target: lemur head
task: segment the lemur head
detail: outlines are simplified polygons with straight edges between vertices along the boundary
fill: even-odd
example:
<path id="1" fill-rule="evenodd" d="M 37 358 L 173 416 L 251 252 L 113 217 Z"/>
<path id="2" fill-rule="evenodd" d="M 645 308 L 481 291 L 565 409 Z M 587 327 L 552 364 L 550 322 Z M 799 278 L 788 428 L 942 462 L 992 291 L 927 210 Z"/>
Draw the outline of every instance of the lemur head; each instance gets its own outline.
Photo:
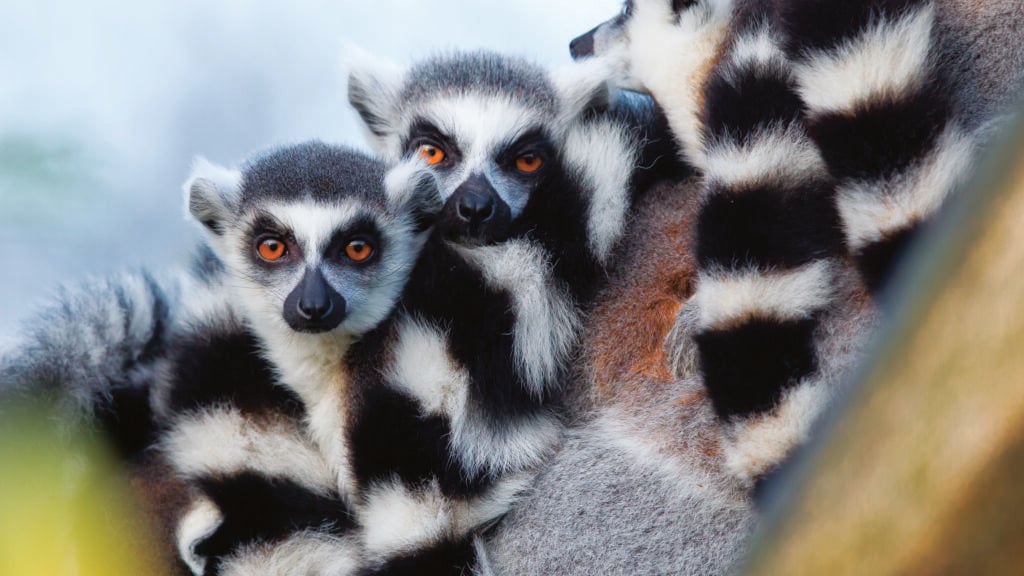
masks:
<path id="1" fill-rule="evenodd" d="M 386 317 L 398 298 L 421 247 L 430 220 L 441 205 L 432 176 L 410 164 L 405 172 L 386 179 L 384 164 L 354 150 L 314 142 L 268 151 L 245 164 L 240 170 L 226 169 L 199 158 L 185 187 L 188 211 L 205 229 L 211 246 L 228 268 L 230 285 L 258 333 L 357 334 L 370 330 Z"/>
<path id="2" fill-rule="evenodd" d="M 407 70 L 391 70 L 377 63 L 356 62 L 349 76 L 348 96 L 369 132 L 371 142 L 379 154 L 392 161 L 420 157 L 435 171 L 445 204 L 437 224 L 448 238 L 479 242 L 501 241 L 526 207 L 530 198 L 558 172 L 557 146 L 567 126 L 585 111 L 605 105 L 609 98 L 607 76 L 602 63 L 575 67 L 564 75 L 550 76 L 546 70 L 521 59 L 488 52 L 454 53 L 428 59 Z"/>
<path id="3" fill-rule="evenodd" d="M 575 60 L 598 59 L 606 61 L 608 70 L 612 71 L 613 79 L 620 87 L 651 94 L 664 110 L 676 135 L 688 152 L 695 151 L 698 137 L 697 117 L 703 100 L 702 89 L 725 44 L 737 4 L 744 3 L 748 0 L 626 0 L 620 14 L 573 40 L 569 47 Z"/>

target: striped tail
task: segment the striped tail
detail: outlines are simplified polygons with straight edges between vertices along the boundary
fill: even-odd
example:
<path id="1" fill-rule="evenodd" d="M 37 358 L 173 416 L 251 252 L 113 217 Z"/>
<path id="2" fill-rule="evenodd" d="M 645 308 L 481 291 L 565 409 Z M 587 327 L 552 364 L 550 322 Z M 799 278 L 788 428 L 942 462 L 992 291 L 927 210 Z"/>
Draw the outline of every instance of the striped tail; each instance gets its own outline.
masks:
<path id="1" fill-rule="evenodd" d="M 703 122 L 706 161 L 704 195 L 697 225 L 698 278 L 692 304 L 697 358 L 714 409 L 722 419 L 743 418 L 772 409 L 786 391 L 816 370 L 815 336 L 822 314 L 833 304 L 836 269 L 845 249 L 834 197 L 834 184 L 817 149 L 803 128 L 804 109 L 794 78 L 768 13 L 743 15 L 724 58 L 707 84 Z"/>
<path id="2" fill-rule="evenodd" d="M 908 243 L 971 169 L 976 144 L 952 117 L 951 88 L 942 85 L 936 66 L 935 9 L 931 1 L 893 0 L 850 2 L 796 0 L 772 8 L 738 13 L 725 54 L 706 88 L 703 124 L 707 159 L 703 205 L 698 224 L 698 275 L 696 295 L 679 322 L 687 322 L 694 355 L 716 413 L 726 422 L 726 457 L 730 468 L 745 480 L 755 480 L 774 468 L 800 444 L 854 361 L 874 322 L 871 295 L 883 288 Z"/>
<path id="3" fill-rule="evenodd" d="M 847 243 L 866 286 L 875 293 L 886 285 L 908 244 L 971 172 L 976 147 L 973 138 L 961 126 L 953 115 L 953 88 L 946 85 L 938 67 L 941 48 L 936 29 L 937 9 L 932 0 L 879 0 L 867 1 L 803 0 L 788 3 L 781 14 L 789 29 L 785 52 L 792 58 L 801 96 L 807 107 L 807 128 L 837 184 L 837 202 Z"/>
<path id="4" fill-rule="evenodd" d="M 356 522 L 346 501 L 337 491 L 337 481 L 313 443 L 305 436 L 301 421 L 270 411 L 257 415 L 226 403 L 188 413 L 178 418 L 163 436 L 158 450 L 175 474 L 190 488 L 176 512 L 173 529 L 179 558 L 196 576 L 223 574 L 353 574 L 359 565 L 359 554 L 353 534 Z"/>
<path id="5" fill-rule="evenodd" d="M 837 388 L 841 368 L 847 366 L 865 325 L 856 275 L 851 271 L 837 198 L 837 183 L 805 123 L 808 111 L 801 96 L 799 80 L 786 49 L 786 31 L 770 7 L 745 8 L 734 15 L 731 37 L 706 86 L 702 119 L 705 162 L 703 197 L 697 225 L 697 274 L 695 294 L 678 319 L 670 346 L 676 348 L 677 372 L 688 373 L 690 364 L 698 369 L 711 403 L 723 424 L 723 450 L 727 467 L 742 481 L 755 482 L 780 464 L 808 435 L 811 426 Z"/>
<path id="6" fill-rule="evenodd" d="M 0 398 L 43 397 L 56 403 L 63 417 L 78 421 L 96 419 L 107 429 L 116 445 L 127 458 L 148 446 L 154 432 L 149 400 L 149 386 L 157 374 L 176 305 L 184 278 L 176 275 L 160 282 L 146 272 L 123 274 L 109 279 L 92 281 L 64 289 L 27 323 L 15 346 L 0 359 Z"/>

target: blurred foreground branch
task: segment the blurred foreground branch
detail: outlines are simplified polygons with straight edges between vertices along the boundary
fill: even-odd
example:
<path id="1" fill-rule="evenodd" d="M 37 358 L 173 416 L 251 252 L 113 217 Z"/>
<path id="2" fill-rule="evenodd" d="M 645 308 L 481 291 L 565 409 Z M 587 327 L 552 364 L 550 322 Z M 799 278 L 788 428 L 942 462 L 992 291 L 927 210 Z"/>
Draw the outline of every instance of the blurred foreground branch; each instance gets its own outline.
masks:
<path id="1" fill-rule="evenodd" d="M 923 251 L 916 254 L 909 273 L 889 303 L 901 318 L 888 332 L 863 383 L 856 391 L 781 499 L 781 509 L 756 543 L 747 574 L 1019 574 L 1024 566 L 1024 248 L 1024 124 L 1018 123 L 1011 137 L 985 165 Z"/>

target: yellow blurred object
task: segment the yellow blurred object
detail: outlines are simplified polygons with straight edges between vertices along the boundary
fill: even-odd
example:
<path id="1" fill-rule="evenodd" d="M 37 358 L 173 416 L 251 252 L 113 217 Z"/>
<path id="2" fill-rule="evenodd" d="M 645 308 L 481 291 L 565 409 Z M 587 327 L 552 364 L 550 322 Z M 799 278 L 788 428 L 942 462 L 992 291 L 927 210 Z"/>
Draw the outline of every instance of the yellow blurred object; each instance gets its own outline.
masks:
<path id="1" fill-rule="evenodd" d="M 788 483 L 781 507 L 758 541 L 746 574 L 784 575 L 991 574 L 1021 574 L 1024 570 L 1024 292 L 1024 123 L 1021 119 L 1004 145 L 996 148 L 973 186 L 963 191 L 960 201 L 909 267 L 904 284 L 889 303 L 899 317 L 882 342 L 866 376 L 797 478 Z"/>
<path id="2" fill-rule="evenodd" d="M 113 461 L 96 434 L 83 430 L 58 432 L 55 415 L 37 406 L 23 408 L 5 407 L 0 426 L 0 576 L 86 576 L 149 575 L 165 573 L 153 555 L 149 531 Z"/>

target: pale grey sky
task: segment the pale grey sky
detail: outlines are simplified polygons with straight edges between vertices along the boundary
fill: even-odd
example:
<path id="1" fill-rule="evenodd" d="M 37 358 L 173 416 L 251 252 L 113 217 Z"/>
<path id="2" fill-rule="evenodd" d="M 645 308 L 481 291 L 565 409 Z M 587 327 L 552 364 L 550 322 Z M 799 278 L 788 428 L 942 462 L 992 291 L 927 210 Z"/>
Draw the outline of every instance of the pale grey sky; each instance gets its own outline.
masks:
<path id="1" fill-rule="evenodd" d="M 36 303 L 60 282 L 140 266 L 158 269 L 182 260 L 196 239 L 195 231 L 183 222 L 180 186 L 196 153 L 229 165 L 268 145 L 314 138 L 362 145 L 362 133 L 344 99 L 343 47 L 349 43 L 401 63 L 443 49 L 485 47 L 524 55 L 551 65 L 568 64 L 568 40 L 617 12 L 619 0 L 415 1 L 407 0 L 253 2 L 240 0 L 188 0 L 145 2 L 125 0 L 5 0 L 0 7 L 0 241 L 7 249 L 0 252 L 0 338 L 10 334 Z"/>

